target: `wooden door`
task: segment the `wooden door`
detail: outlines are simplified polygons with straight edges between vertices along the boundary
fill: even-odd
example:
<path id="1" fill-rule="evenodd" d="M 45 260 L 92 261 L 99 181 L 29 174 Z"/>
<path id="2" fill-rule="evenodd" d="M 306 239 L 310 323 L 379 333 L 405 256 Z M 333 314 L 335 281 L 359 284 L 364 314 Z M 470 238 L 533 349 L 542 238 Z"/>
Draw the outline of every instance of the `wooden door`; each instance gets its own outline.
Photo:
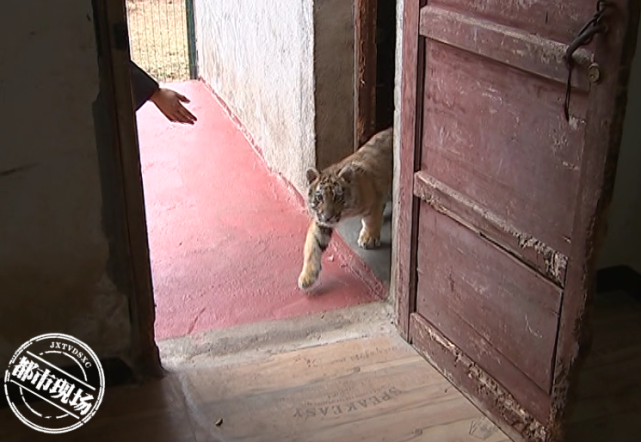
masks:
<path id="1" fill-rule="evenodd" d="M 404 0 L 401 142 L 396 205 L 396 265 L 394 279 L 400 331 L 418 350 L 515 440 L 540 441 L 559 440 L 573 370 L 581 348 L 584 318 L 594 280 L 594 252 L 603 227 L 602 218 L 610 196 L 625 105 L 628 71 L 636 41 L 639 1 L 618 0 L 607 5 L 601 22 L 608 28 L 574 53 L 568 119 L 564 112 L 568 68 L 563 58 L 568 46 L 596 12 L 596 0 L 493 1 L 489 0 Z"/>
<path id="2" fill-rule="evenodd" d="M 129 360 L 138 376 L 159 376 L 163 374 L 154 334 L 155 308 L 153 293 L 142 180 L 136 122 L 132 97 L 129 61 L 130 57 L 125 0 L 104 2 L 94 2 L 94 16 L 98 43 L 101 84 L 100 94 L 112 112 L 104 117 L 109 119 L 114 130 L 112 136 L 113 149 L 104 153 L 105 168 L 102 172 L 105 177 L 104 188 L 106 228 L 111 230 L 114 259 L 110 264 L 117 275 L 119 283 L 131 291 L 129 306 L 132 332 L 132 342 Z"/>

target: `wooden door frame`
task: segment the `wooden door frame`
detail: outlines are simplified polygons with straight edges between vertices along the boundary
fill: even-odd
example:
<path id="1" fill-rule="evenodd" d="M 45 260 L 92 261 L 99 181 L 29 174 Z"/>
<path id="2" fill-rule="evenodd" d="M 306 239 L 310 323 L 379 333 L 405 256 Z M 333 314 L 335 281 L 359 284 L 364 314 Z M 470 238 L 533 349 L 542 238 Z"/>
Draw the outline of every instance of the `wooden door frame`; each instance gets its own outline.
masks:
<path id="1" fill-rule="evenodd" d="M 618 24 L 610 32 L 609 41 L 598 37 L 595 52 L 595 59 L 605 66 L 622 66 L 619 72 L 607 74 L 591 93 L 588 108 L 585 152 L 591 152 L 582 159 L 578 197 L 580 202 L 574 217 L 573 232 L 585 232 L 586 240 L 573 242 L 569 262 L 586 260 L 586 266 L 568 266 L 559 325 L 554 363 L 551 413 L 549 422 L 560 424 L 551 428 L 545 440 L 555 440 L 562 435 L 562 425 L 570 400 L 575 378 L 584 353 L 590 328 L 589 315 L 596 284 L 596 255 L 604 238 L 608 206 L 612 198 L 617 157 L 622 133 L 631 63 L 636 46 L 640 7 L 637 0 L 616 0 L 619 8 Z M 402 49 L 402 72 L 400 121 L 400 160 L 397 164 L 394 201 L 393 261 L 391 291 L 395 297 L 395 312 L 398 329 L 402 336 L 411 343 L 410 318 L 416 310 L 417 199 L 413 191 L 413 181 L 421 151 L 422 118 L 416 114 L 422 112 L 423 78 L 425 65 L 423 42 L 419 32 L 420 8 L 427 4 L 427 0 L 403 0 Z M 441 373 L 454 382 L 448 371 L 475 365 L 443 336 L 432 336 L 429 330 L 418 330 L 426 333 L 419 340 L 433 342 L 434 355 L 425 355 Z M 475 388 L 471 377 L 465 385 L 457 384 L 468 398 L 485 410 L 500 408 L 492 393 L 477 401 L 468 393 Z M 504 423 L 496 422 L 506 433 L 520 441 L 523 436 Z M 616 39 L 615 47 L 623 49 L 615 52 L 610 47 L 611 39 Z M 624 27 L 626 32 L 616 32 Z M 481 379 L 488 379 L 481 372 Z"/>
<path id="2" fill-rule="evenodd" d="M 354 82 L 354 108 L 355 112 L 354 125 L 354 150 L 356 150 L 366 142 L 374 134 L 376 122 L 376 93 L 377 71 L 377 47 L 376 36 L 378 0 L 354 0 L 354 65 L 355 69 Z"/>
<path id="3" fill-rule="evenodd" d="M 102 38 L 101 50 L 103 59 L 105 92 L 112 108 L 111 117 L 117 135 L 114 140 L 113 154 L 118 165 L 117 169 L 116 188 L 110 190 L 118 195 L 126 239 L 125 254 L 128 259 L 130 284 L 132 288 L 129 304 L 132 330 L 132 361 L 139 374 L 158 376 L 162 371 L 154 330 L 155 309 L 142 178 L 135 112 L 130 91 L 129 53 L 125 0 L 113 2 L 103 2 L 95 0 L 95 14 L 99 21 L 99 32 Z M 377 0 L 355 0 L 355 44 L 354 48 L 355 68 L 354 96 L 356 113 L 354 129 L 356 149 L 374 133 L 376 120 L 376 72 L 377 62 L 376 39 Z"/>
<path id="4" fill-rule="evenodd" d="M 131 331 L 131 346 L 129 363 L 137 376 L 162 376 L 162 369 L 154 332 L 155 310 L 142 179 L 136 120 L 130 85 L 131 81 L 129 65 L 130 57 L 125 0 L 104 2 L 95 0 L 93 4 L 98 36 L 101 71 L 101 91 L 107 103 L 111 127 L 115 132 L 113 139 L 113 150 L 109 153 L 110 161 L 114 162 L 112 182 L 113 188 L 105 190 L 114 195 L 114 200 L 118 207 L 109 207 L 103 202 L 103 211 L 115 210 L 120 218 L 117 222 L 124 235 L 124 244 L 116 244 L 115 247 L 124 249 L 117 257 L 126 261 L 117 263 L 119 273 L 126 267 L 127 275 L 120 275 L 127 280 Z"/>
<path id="5" fill-rule="evenodd" d="M 410 315 L 416 311 L 416 274 L 418 202 L 413 193 L 413 185 L 414 173 L 418 170 L 421 152 L 418 142 L 422 137 L 422 119 L 416 118 L 418 109 L 422 107 L 423 83 L 417 74 L 424 70 L 424 42 L 416 37 L 419 31 L 419 9 L 427 4 L 427 0 L 398 0 L 403 2 L 402 32 L 398 37 L 402 38 L 401 46 L 401 68 L 400 127 L 394 137 L 400 139 L 399 152 L 395 157 L 401 160 L 395 164 L 395 176 L 393 201 L 392 262 L 390 290 L 394 297 L 396 325 L 402 337 L 411 344 L 409 332 Z M 416 66 L 416 69 L 406 69 L 405 66 Z"/>

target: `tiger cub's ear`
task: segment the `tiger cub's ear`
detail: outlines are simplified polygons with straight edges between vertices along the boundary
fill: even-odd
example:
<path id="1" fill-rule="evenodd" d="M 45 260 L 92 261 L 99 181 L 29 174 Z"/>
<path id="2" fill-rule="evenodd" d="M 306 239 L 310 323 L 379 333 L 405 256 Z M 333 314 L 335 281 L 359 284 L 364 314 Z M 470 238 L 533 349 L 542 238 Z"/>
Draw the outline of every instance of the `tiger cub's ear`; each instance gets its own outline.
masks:
<path id="1" fill-rule="evenodd" d="M 312 167 L 312 168 L 307 169 L 306 173 L 306 177 L 309 185 L 310 184 L 314 181 L 314 180 L 318 178 L 320 174 L 318 170 Z"/>
<path id="2" fill-rule="evenodd" d="M 339 171 L 338 176 L 340 178 L 344 180 L 348 183 L 352 181 L 354 173 L 353 169 L 350 164 L 346 165 Z"/>

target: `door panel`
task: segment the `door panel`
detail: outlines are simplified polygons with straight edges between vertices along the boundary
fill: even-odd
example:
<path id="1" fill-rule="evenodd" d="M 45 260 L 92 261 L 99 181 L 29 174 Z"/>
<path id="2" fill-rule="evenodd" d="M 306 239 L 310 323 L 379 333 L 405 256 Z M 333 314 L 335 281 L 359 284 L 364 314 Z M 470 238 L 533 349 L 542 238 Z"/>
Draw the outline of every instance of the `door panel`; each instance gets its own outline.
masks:
<path id="1" fill-rule="evenodd" d="M 489 357 L 510 363 L 517 367 L 543 391 L 549 394 L 559 311 L 562 291 L 537 273 L 532 271 L 513 257 L 455 221 L 430 209 L 426 204 L 420 208 L 419 239 L 417 265 L 418 271 L 417 312 L 436 326 L 453 341 L 458 342 L 461 349 L 470 355 L 474 348 L 488 347 L 488 351 L 477 352 L 479 365 L 484 366 L 484 360 Z M 474 343 L 468 338 L 473 335 L 474 342 L 482 340 L 483 344 Z M 465 334 L 460 331 L 468 328 L 470 333 Z M 523 352 L 524 347 L 530 350 Z"/>
<path id="2" fill-rule="evenodd" d="M 575 204 L 584 134 L 579 123 L 572 127 L 559 115 L 565 92 L 563 84 L 547 80 L 436 42 L 428 41 L 426 45 L 426 62 L 429 73 L 426 77 L 421 171 L 477 202 L 523 235 L 528 235 L 566 256 L 570 251 L 569 242 L 573 219 L 567 214 L 572 212 Z M 584 120 L 586 102 L 584 94 L 572 96 L 573 112 L 577 119 Z M 555 189 L 565 189 L 560 194 Z M 531 105 L 534 98 L 538 105 Z"/>
<path id="3" fill-rule="evenodd" d="M 577 31 L 584 25 L 589 14 L 593 13 L 596 5 L 596 1 L 567 1 L 561 2 L 555 0 L 520 1 L 472 0 L 431 0 L 429 4 L 444 10 L 460 11 L 471 17 L 488 20 L 494 23 L 532 34 L 542 35 L 559 42 L 570 41 L 575 37 Z"/>
<path id="4" fill-rule="evenodd" d="M 395 239 L 397 266 L 392 284 L 398 299 L 399 327 L 420 352 L 513 438 L 522 441 L 559 441 L 571 378 L 583 339 L 585 312 L 593 287 L 595 253 L 613 180 L 613 171 L 625 107 L 625 87 L 637 33 L 639 1 L 615 0 L 604 17 L 609 29 L 575 52 L 568 120 L 564 116 L 568 68 L 564 60 L 566 49 L 595 11 L 596 0 L 539 1 L 441 0 L 404 0 L 402 100 Z M 592 84 L 588 77 L 588 66 L 596 61 L 601 77 Z"/>

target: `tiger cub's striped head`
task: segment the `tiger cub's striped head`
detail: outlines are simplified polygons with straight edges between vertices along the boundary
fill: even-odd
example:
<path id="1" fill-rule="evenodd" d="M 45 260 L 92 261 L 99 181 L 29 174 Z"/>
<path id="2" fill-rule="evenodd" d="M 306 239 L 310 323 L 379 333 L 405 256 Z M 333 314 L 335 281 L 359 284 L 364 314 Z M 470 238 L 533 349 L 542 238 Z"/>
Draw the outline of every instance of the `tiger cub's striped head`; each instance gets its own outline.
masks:
<path id="1" fill-rule="evenodd" d="M 352 196 L 352 190 L 351 181 L 353 177 L 353 171 L 350 166 L 346 166 L 339 170 L 331 168 L 321 172 L 314 168 L 307 169 L 306 176 L 309 185 L 307 197 L 307 205 L 312 215 L 318 224 L 328 227 L 334 227 L 341 219 L 344 213 L 345 209 L 350 207 Z"/>

